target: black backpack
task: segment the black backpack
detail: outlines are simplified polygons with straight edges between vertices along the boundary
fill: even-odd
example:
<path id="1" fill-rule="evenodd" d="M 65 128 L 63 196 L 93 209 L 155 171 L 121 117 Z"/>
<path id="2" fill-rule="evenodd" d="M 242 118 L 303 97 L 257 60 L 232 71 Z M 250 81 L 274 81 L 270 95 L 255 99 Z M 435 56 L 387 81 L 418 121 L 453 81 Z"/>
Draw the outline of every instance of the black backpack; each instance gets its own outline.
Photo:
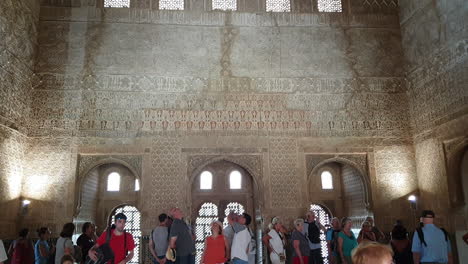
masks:
<path id="1" fill-rule="evenodd" d="M 106 242 L 100 246 L 96 249 L 97 257 L 97 261 L 94 261 L 88 256 L 86 260 L 85 264 L 104 264 L 110 261 L 110 263 L 114 263 L 114 253 L 110 246 L 111 234 L 112 231 L 113 233 L 113 229 L 111 229 L 111 225 L 109 224 L 107 228 L 106 235 Z"/>
<path id="2" fill-rule="evenodd" d="M 427 247 L 427 244 L 424 238 L 424 234 L 422 228 L 423 227 L 420 227 L 416 229 L 417 234 L 420 241 L 422 245 L 425 245 L 423 246 Z M 445 236 L 445 241 L 448 242 L 448 235 L 447 231 L 444 228 L 440 228 L 440 230 L 442 230 Z"/>

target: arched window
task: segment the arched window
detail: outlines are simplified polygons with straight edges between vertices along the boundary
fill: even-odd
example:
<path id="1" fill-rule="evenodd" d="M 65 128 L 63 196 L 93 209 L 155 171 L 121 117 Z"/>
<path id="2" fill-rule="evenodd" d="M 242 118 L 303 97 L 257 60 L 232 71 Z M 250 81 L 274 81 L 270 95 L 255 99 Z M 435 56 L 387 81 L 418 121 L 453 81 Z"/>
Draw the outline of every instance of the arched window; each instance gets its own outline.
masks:
<path id="1" fill-rule="evenodd" d="M 319 13 L 320 12 L 342 12 L 342 5 L 341 0 L 318 0 L 317 5 Z"/>
<path id="2" fill-rule="evenodd" d="M 211 234 L 211 223 L 216 220 L 218 220 L 218 209 L 216 205 L 212 203 L 204 203 L 201 207 L 198 213 L 198 217 L 196 218 L 195 225 L 195 232 L 196 240 L 195 238 L 196 256 L 196 263 L 200 263 L 201 258 L 203 251 L 205 238 Z"/>
<path id="3" fill-rule="evenodd" d="M 311 204 L 310 209 L 310 210 L 314 212 L 316 217 L 321 224 L 325 226 L 330 224 L 330 220 L 331 216 L 328 212 L 323 206 L 316 204 Z M 324 259 L 324 264 L 329 264 L 328 260 L 328 256 L 329 254 L 326 239 L 326 235 L 321 229 L 320 234 L 320 236 L 322 253 L 323 261 Z"/>
<path id="4" fill-rule="evenodd" d="M 162 10 L 184 10 L 184 0 L 159 0 L 159 9 Z"/>
<path id="5" fill-rule="evenodd" d="M 139 263 L 140 246 L 141 230 L 140 224 L 141 220 L 141 215 L 137 208 L 133 206 L 127 205 L 123 205 L 125 206 L 118 207 L 115 211 L 112 217 L 112 222 L 115 222 L 115 214 L 122 213 L 126 215 L 127 219 L 125 227 L 125 231 L 129 233 L 133 236 L 135 243 L 134 256 L 130 262 L 127 263 L 135 264 Z"/>
<path id="6" fill-rule="evenodd" d="M 212 173 L 208 171 L 203 171 L 200 176 L 200 189 L 204 190 L 208 190 L 212 189 L 212 185 L 213 177 Z"/>
<path id="7" fill-rule="evenodd" d="M 140 184 L 138 179 L 135 179 L 135 191 L 139 191 L 140 189 Z"/>
<path id="8" fill-rule="evenodd" d="M 269 12 L 290 12 L 291 8 L 290 0 L 266 0 L 266 11 Z"/>
<path id="9" fill-rule="evenodd" d="M 120 174 L 117 173 L 117 172 L 113 172 L 108 175 L 107 184 L 107 191 L 119 191 L 120 189 Z"/>
<path id="10" fill-rule="evenodd" d="M 225 11 L 229 10 L 236 11 L 237 9 L 237 0 L 212 0 L 212 9 L 215 10 L 223 10 Z"/>
<path id="11" fill-rule="evenodd" d="M 242 176 L 240 172 L 236 170 L 234 171 L 232 171 L 229 176 L 230 189 L 241 189 L 242 180 Z"/>
<path id="12" fill-rule="evenodd" d="M 322 189 L 333 189 L 333 181 L 332 174 L 328 171 L 324 171 L 321 173 L 321 177 Z"/>
<path id="13" fill-rule="evenodd" d="M 130 0 L 104 0 L 104 7 L 121 8 L 129 8 L 130 6 Z"/>
<path id="14" fill-rule="evenodd" d="M 227 217 L 231 211 L 239 215 L 240 214 L 244 213 L 244 206 L 241 204 L 237 202 L 230 202 L 226 207 L 225 211 L 225 215 L 223 223 L 223 228 L 227 227 L 228 223 L 227 221 Z"/>

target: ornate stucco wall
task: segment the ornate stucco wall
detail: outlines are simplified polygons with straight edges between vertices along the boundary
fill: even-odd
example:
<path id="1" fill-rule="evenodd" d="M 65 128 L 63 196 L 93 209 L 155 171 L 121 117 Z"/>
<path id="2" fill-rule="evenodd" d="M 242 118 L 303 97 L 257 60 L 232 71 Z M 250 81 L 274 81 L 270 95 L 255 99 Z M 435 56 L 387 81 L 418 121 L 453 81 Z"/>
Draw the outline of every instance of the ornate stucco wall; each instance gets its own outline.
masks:
<path id="1" fill-rule="evenodd" d="M 450 163 L 451 157 L 461 155 L 466 142 L 468 126 L 467 118 L 468 108 L 467 66 L 468 54 L 468 30 L 465 26 L 468 7 L 465 1 L 401 1 L 400 15 L 403 49 L 405 54 L 408 83 L 408 96 L 410 103 L 411 122 L 414 137 L 418 179 L 422 200 L 422 205 L 439 212 L 441 224 L 453 229 L 466 229 L 468 224 L 466 217 L 467 210 L 458 194 L 463 192 L 456 188 L 461 188 L 460 173 L 449 173 L 461 164 Z"/>
<path id="2" fill-rule="evenodd" d="M 0 234 L 14 234 L 17 227 L 20 203 L 19 199 L 22 193 L 25 153 L 28 143 L 26 126 L 29 118 L 33 77 L 34 56 L 36 48 L 37 26 L 39 14 L 39 2 L 31 0 L 6 0 L 0 2 L 0 198 L 0 209 L 2 213 L 0 220 Z"/>
<path id="3" fill-rule="evenodd" d="M 375 213 L 377 223 L 387 231 L 398 217 L 408 220 L 406 196 L 421 187 L 430 189 L 432 185 L 416 177 L 424 168 L 421 153 L 439 153 L 430 144 L 413 146 L 413 131 L 418 131 L 418 114 L 421 109 L 413 99 L 423 93 L 407 87 L 404 64 L 410 41 L 405 41 L 404 21 L 399 20 L 396 1 L 343 1 L 343 13 L 318 13 L 315 1 L 292 0 L 292 13 L 263 13 L 264 1 L 239 1 L 240 12 L 210 12 L 206 1 L 187 1 L 187 11 L 160 11 L 154 1 L 131 1 L 131 8 L 101 8 L 100 1 L 44 1 L 41 5 L 37 34 L 38 52 L 31 84 L 25 86 L 28 100 L 25 127 L 28 137 L 21 140 L 3 140 L 13 147 L 3 147 L 5 154 L 13 148 L 19 150 L 1 161 L 17 158 L 0 169 L 12 171 L 17 163 L 23 177 L 17 195 L 32 199 L 31 209 L 21 224 L 32 226 L 47 224 L 57 231 L 62 224 L 73 219 L 80 185 L 88 170 L 109 160 L 128 165 L 142 182 L 137 206 L 143 213 L 142 226 L 146 233 L 156 222 L 156 215 L 174 205 L 190 211 L 190 180 L 197 170 L 211 161 L 221 158 L 241 166 L 251 174 L 257 188 L 258 205 L 266 218 L 276 214 L 290 220 L 303 214 L 311 202 L 325 202 L 331 199 L 329 195 L 313 191 L 309 183 L 315 165 L 327 160 L 354 166 L 361 173 L 368 213 Z M 4 229 L 1 233 L 12 237 L 12 229 Z M 8 97 L 24 98 L 8 91 Z M 0 220 L 12 224 L 14 217 Z M 445 164 L 436 156 L 439 168 Z"/>

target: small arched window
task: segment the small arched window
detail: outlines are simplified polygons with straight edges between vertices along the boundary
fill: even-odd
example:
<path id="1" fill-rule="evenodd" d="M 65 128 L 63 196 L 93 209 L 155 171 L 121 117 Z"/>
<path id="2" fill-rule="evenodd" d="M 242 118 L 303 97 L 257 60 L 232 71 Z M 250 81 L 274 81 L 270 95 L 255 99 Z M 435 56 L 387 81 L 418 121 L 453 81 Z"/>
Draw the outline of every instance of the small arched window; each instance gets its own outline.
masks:
<path id="1" fill-rule="evenodd" d="M 322 189 L 333 189 L 333 183 L 332 174 L 328 171 L 324 171 L 321 173 L 321 177 Z"/>
<path id="2" fill-rule="evenodd" d="M 212 0 L 212 9 L 215 10 L 219 10 L 228 11 L 226 10 L 236 11 L 237 9 L 237 0 Z"/>
<path id="3" fill-rule="evenodd" d="M 212 189 L 212 185 L 213 177 L 212 173 L 208 171 L 203 171 L 200 176 L 200 189 L 204 190 L 208 190 Z"/>
<path id="4" fill-rule="evenodd" d="M 138 179 L 135 179 L 135 191 L 139 191 L 140 189 L 140 184 Z"/>
<path id="5" fill-rule="evenodd" d="M 236 171 L 232 171 L 229 176 L 230 189 L 241 189 L 241 185 L 242 177 L 241 173 L 239 171 L 235 170 Z"/>
<path id="6" fill-rule="evenodd" d="M 318 11 L 321 12 L 342 12 L 342 5 L 341 0 L 318 0 L 317 5 Z"/>
<path id="7" fill-rule="evenodd" d="M 104 7 L 119 8 L 129 8 L 130 6 L 130 0 L 104 0 Z"/>
<path id="8" fill-rule="evenodd" d="M 120 174 L 117 173 L 117 172 L 113 172 L 108 175 L 107 184 L 107 191 L 119 191 L 120 189 Z"/>

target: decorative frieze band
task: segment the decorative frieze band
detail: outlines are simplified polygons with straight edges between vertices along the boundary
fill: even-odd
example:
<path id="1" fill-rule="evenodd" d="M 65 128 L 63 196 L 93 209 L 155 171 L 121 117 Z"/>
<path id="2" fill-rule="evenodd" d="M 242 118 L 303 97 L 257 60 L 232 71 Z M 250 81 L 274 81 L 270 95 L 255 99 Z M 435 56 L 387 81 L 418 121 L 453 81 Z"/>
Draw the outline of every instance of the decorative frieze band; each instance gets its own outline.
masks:
<path id="1" fill-rule="evenodd" d="M 103 9 L 97 8 L 43 7 L 41 9 L 40 19 L 43 21 L 53 21 L 60 20 L 65 21 L 88 22 L 129 23 L 140 23 L 180 25 L 215 26 L 224 26 L 229 19 L 231 26 L 254 26 L 259 27 L 292 26 L 296 27 L 305 26 L 325 26 L 372 27 L 399 28 L 399 22 L 397 14 L 357 14 L 347 15 L 343 13 L 315 13 L 311 14 L 289 13 L 262 13 L 220 12 L 214 11 L 206 12 L 184 11 L 175 11 L 126 8 Z"/>
<path id="2" fill-rule="evenodd" d="M 146 75 L 92 75 L 43 73 L 39 73 L 35 81 L 34 88 L 37 90 L 82 90 L 105 91 L 140 92 L 147 92 L 162 93 L 166 92 L 175 93 L 224 92 L 243 92 L 276 93 L 323 94 L 363 92 L 374 93 L 402 93 L 406 92 L 405 81 L 402 77 L 373 77 L 351 78 L 248 78 L 236 77 L 216 79 L 211 79 L 200 77 L 166 77 Z"/>

